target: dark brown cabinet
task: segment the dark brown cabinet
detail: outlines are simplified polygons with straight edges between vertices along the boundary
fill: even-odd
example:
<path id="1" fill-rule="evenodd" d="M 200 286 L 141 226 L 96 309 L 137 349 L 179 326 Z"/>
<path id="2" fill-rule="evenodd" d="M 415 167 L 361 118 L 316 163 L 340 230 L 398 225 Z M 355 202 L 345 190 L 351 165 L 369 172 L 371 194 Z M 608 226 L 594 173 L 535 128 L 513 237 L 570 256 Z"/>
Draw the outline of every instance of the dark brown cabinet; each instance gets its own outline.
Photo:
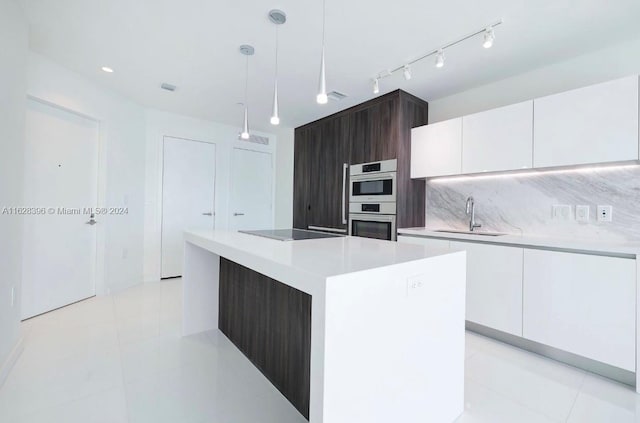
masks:
<path id="1" fill-rule="evenodd" d="M 351 162 L 354 164 L 393 159 L 397 158 L 398 128 L 399 96 L 392 96 L 351 114 L 350 118 Z"/>
<path id="2" fill-rule="evenodd" d="M 306 229 L 308 225 L 308 213 L 310 206 L 310 194 L 309 190 L 310 184 L 310 167 L 312 155 L 311 149 L 312 145 L 310 135 L 310 128 L 305 127 L 295 129 L 294 162 L 293 201 L 293 226 L 296 228 L 302 228 Z"/>
<path id="3" fill-rule="evenodd" d="M 307 226 L 346 230 L 347 226 L 346 220 L 348 199 L 342 196 L 343 191 L 347 191 L 348 175 L 345 171 L 344 166 L 349 164 L 348 117 L 344 116 L 340 116 L 324 120 L 314 127 L 311 131 L 310 139 L 311 147 L 310 163 L 308 171 L 309 177 L 310 208 L 307 212 Z"/>
<path id="4" fill-rule="evenodd" d="M 299 411 L 307 418 L 309 417 L 311 341 L 311 315 L 312 299 L 310 295 L 221 257 L 220 261 L 219 310 L 219 328 Z"/>
<path id="5" fill-rule="evenodd" d="M 343 165 L 394 159 L 398 160 L 397 189 L 397 227 L 424 226 L 425 181 L 410 180 L 410 128 L 427 124 L 428 103 L 403 91 L 398 90 L 300 127 L 295 130 L 294 161 L 294 202 L 293 219 L 294 227 L 306 229 L 310 226 L 347 231 L 347 225 L 342 217 L 348 217 L 348 172 L 345 181 L 343 177 Z M 344 181 L 346 194 L 342 197 Z"/>

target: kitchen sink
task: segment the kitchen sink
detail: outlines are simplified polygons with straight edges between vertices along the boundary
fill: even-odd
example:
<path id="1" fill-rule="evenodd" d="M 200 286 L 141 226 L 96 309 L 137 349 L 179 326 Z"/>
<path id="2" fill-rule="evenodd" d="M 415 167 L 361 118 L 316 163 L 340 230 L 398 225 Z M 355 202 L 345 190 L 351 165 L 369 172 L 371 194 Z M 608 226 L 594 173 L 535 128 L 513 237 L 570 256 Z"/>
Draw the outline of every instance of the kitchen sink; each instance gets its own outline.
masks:
<path id="1" fill-rule="evenodd" d="M 470 235 L 491 236 L 500 236 L 507 235 L 503 233 L 485 232 L 468 231 L 450 230 L 446 230 L 442 229 L 444 230 L 434 230 L 433 232 L 447 233 L 460 234 Z"/>

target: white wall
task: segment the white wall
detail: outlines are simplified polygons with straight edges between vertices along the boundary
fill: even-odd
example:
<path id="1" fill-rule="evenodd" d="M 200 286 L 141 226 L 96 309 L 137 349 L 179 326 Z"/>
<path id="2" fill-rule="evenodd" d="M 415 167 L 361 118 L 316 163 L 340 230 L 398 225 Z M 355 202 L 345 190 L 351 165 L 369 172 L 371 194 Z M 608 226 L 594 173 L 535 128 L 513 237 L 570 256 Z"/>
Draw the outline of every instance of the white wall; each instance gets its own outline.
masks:
<path id="1" fill-rule="evenodd" d="M 128 207 L 129 215 L 104 216 L 99 219 L 98 234 L 98 268 L 97 293 L 106 293 L 123 289 L 141 282 L 143 277 L 144 216 L 145 140 L 145 118 L 143 108 L 128 100 L 118 96 L 38 54 L 30 53 L 27 77 L 27 91 L 28 95 L 55 105 L 95 119 L 100 122 L 100 190 L 99 206 L 116 207 Z"/>
<path id="2" fill-rule="evenodd" d="M 523 101 L 626 76 L 640 73 L 640 38 L 611 46 L 607 48 L 543 67 L 515 76 L 440 99 L 429 101 L 429 122 L 436 122 Z"/>
<path id="3" fill-rule="evenodd" d="M 22 189 L 24 154 L 24 138 L 26 75 L 28 44 L 28 26 L 20 8 L 14 0 L 0 0 L 0 82 L 0 158 L 0 210 L 5 207 L 18 207 L 22 205 Z M 0 385 L 2 380 L 4 365 L 20 336 L 20 302 L 22 242 L 22 223 L 20 217 L 0 214 Z M 15 306 L 11 307 L 11 294 L 12 287 L 16 288 Z"/>
<path id="4" fill-rule="evenodd" d="M 229 227 L 230 210 L 229 201 L 232 149 L 236 147 L 272 153 L 274 162 L 274 195 L 278 188 L 275 174 L 276 150 L 276 136 L 270 134 L 253 131 L 256 135 L 269 137 L 269 146 L 238 140 L 239 126 L 231 126 L 156 110 L 146 110 L 146 175 L 144 236 L 144 281 L 154 281 L 160 279 L 161 259 L 161 226 L 162 152 L 163 138 L 167 136 L 216 144 L 215 224 L 215 228 L 222 229 Z"/>

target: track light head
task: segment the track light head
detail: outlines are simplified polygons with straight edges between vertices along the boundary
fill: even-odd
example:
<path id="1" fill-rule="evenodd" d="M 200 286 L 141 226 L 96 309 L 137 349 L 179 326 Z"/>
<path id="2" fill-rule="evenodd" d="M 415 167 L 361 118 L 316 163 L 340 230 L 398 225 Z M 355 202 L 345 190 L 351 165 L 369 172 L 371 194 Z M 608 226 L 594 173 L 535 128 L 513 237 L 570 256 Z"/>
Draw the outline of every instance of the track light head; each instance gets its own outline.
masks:
<path id="1" fill-rule="evenodd" d="M 412 77 L 410 65 L 406 64 L 403 68 L 403 73 L 405 80 L 410 80 Z"/>
<path id="2" fill-rule="evenodd" d="M 441 48 L 437 53 L 436 58 L 435 66 L 438 68 L 442 68 L 443 67 L 445 63 L 445 59 L 444 52 Z"/>
<path id="3" fill-rule="evenodd" d="M 379 78 L 375 78 L 373 81 L 373 92 L 374 94 L 378 94 L 380 90 L 379 89 Z"/>
<path id="4" fill-rule="evenodd" d="M 486 50 L 487 49 L 492 47 L 495 39 L 495 34 L 493 28 L 494 27 L 490 27 L 485 30 L 484 37 L 483 46 Z"/>

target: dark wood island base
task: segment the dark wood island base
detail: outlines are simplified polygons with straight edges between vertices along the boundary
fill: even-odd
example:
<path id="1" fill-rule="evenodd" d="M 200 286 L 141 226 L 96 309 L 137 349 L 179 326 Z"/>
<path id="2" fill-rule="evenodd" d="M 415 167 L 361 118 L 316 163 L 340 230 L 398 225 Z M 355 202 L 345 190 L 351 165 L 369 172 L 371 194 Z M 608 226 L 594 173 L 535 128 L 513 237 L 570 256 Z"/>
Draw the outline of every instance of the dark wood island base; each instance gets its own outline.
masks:
<path id="1" fill-rule="evenodd" d="M 219 328 L 228 338 L 270 381 L 294 406 L 305 418 L 309 419 L 310 382 L 311 320 L 311 309 L 312 299 L 310 295 L 222 257 L 220 261 L 219 296 Z"/>

